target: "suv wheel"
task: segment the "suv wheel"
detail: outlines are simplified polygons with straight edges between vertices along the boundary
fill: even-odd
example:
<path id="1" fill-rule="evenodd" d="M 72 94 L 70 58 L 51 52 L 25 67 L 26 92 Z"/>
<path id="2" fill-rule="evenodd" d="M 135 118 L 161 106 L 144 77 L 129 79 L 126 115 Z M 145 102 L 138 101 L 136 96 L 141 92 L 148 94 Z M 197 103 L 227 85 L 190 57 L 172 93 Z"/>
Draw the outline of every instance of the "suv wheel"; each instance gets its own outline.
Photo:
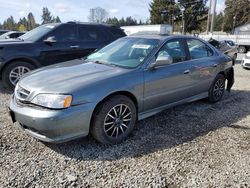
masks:
<path id="1" fill-rule="evenodd" d="M 218 74 L 215 79 L 213 83 L 210 88 L 208 94 L 209 92 L 208 100 L 209 102 L 214 103 L 220 101 L 223 96 L 225 89 L 225 78 L 222 74 Z"/>
<path id="2" fill-rule="evenodd" d="M 35 68 L 32 64 L 25 62 L 20 61 L 16 61 L 11 63 L 3 70 L 3 84 L 7 87 L 11 89 L 14 89 L 15 86 L 20 79 L 25 73 L 29 72 Z"/>
<path id="3" fill-rule="evenodd" d="M 114 144 L 119 143 L 128 137 L 128 136 L 132 131 L 134 127 L 137 118 L 136 113 L 136 108 L 133 102 L 128 97 L 121 95 L 117 95 L 107 100 L 100 105 L 97 109 L 93 117 L 93 121 L 91 127 L 91 133 L 94 138 L 98 141 L 104 144 Z"/>

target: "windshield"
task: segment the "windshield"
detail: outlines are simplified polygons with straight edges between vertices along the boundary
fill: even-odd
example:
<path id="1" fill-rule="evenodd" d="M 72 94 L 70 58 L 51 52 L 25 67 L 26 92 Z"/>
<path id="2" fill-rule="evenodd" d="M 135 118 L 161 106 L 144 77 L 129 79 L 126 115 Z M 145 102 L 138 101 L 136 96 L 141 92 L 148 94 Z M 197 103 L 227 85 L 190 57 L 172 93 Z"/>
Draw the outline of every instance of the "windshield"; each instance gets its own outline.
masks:
<path id="1" fill-rule="evenodd" d="M 96 52 L 92 54 L 87 57 L 86 61 L 93 61 L 97 63 L 99 63 L 115 65 L 127 68 L 133 68 L 137 67 L 140 63 L 142 63 L 149 53 L 159 44 L 159 40 L 157 39 L 135 38 L 123 38 L 116 41 Z"/>
<path id="2" fill-rule="evenodd" d="M 42 37 L 56 27 L 56 25 L 55 24 L 51 25 L 53 24 L 49 25 L 43 25 L 36 28 L 26 33 L 20 37 L 17 37 L 20 39 L 30 41 L 36 41 Z"/>
<path id="3" fill-rule="evenodd" d="M 10 33 L 11 32 L 6 32 L 8 33 L 5 33 L 1 35 L 0 34 L 0 39 L 6 39 L 7 37 Z"/>

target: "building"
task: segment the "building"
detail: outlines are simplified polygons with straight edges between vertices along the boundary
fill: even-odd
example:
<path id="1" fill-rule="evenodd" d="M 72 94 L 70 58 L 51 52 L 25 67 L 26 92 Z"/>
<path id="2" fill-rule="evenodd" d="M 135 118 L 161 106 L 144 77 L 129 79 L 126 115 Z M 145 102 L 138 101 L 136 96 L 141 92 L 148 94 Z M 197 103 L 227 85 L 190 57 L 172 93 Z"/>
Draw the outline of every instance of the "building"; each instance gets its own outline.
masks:
<path id="1" fill-rule="evenodd" d="M 234 32 L 234 34 L 239 35 L 250 35 L 250 23 L 248 23 L 237 27 L 235 27 Z"/>

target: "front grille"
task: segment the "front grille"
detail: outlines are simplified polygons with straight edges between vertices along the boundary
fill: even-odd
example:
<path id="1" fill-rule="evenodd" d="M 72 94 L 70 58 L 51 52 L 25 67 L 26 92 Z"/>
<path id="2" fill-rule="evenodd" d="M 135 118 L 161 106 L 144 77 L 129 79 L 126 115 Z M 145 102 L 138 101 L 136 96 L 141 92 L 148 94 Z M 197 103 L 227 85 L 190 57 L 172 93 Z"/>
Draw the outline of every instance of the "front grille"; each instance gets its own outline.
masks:
<path id="1" fill-rule="evenodd" d="M 250 63 L 245 63 L 245 66 L 250 66 Z"/>
<path id="2" fill-rule="evenodd" d="M 23 101 L 25 101 L 28 97 L 30 93 L 31 92 L 27 90 L 18 85 L 17 84 L 15 91 L 15 96 L 18 100 Z"/>

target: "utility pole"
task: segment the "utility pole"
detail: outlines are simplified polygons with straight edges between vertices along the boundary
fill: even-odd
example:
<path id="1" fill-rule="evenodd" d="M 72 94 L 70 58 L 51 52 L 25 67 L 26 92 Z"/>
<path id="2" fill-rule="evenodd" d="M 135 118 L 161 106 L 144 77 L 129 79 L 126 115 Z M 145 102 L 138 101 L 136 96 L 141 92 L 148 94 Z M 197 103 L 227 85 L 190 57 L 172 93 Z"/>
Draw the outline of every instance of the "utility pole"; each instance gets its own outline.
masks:
<path id="1" fill-rule="evenodd" d="M 185 9 L 184 7 L 181 7 L 182 17 L 182 33 L 184 36 L 185 32 L 185 11 L 184 13 Z"/>
<path id="2" fill-rule="evenodd" d="M 214 26 L 214 22 L 216 14 L 216 8 L 217 0 L 214 0 L 213 3 L 213 11 L 211 23 L 211 27 L 210 32 L 213 33 Z"/>
<path id="3" fill-rule="evenodd" d="M 210 20 L 211 12 L 212 0 L 210 0 L 209 5 L 208 15 L 207 24 L 206 33 L 208 34 L 210 26 Z"/>

